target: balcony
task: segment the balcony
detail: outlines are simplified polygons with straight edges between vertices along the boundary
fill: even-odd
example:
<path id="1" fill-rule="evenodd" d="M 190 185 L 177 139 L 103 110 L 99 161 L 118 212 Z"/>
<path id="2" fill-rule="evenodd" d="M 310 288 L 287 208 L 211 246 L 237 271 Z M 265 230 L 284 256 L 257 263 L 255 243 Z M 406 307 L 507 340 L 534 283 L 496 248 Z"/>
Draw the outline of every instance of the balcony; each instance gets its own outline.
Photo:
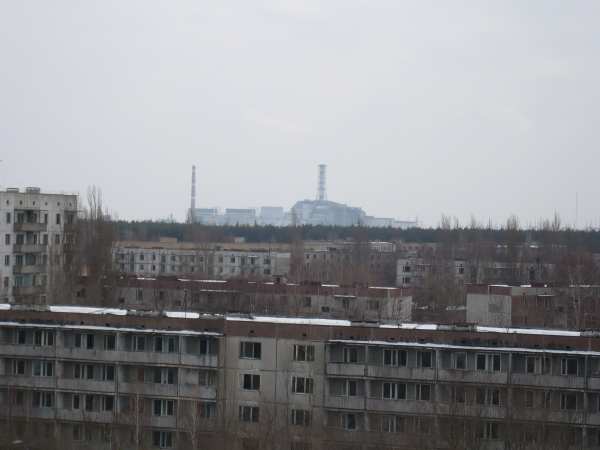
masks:
<path id="1" fill-rule="evenodd" d="M 45 294 L 46 290 L 45 286 L 14 286 L 13 289 L 13 296 L 29 296 Z"/>
<path id="2" fill-rule="evenodd" d="M 494 372 L 469 370 L 447 369 L 440 369 L 438 373 L 438 378 L 440 381 L 451 382 L 485 384 L 507 384 L 508 380 L 508 374 L 505 372 Z"/>
<path id="3" fill-rule="evenodd" d="M 144 383 L 140 382 L 121 382 L 119 385 L 119 392 L 129 394 L 138 394 L 144 396 L 158 396 L 173 397 L 177 396 L 177 384 Z"/>
<path id="4" fill-rule="evenodd" d="M 123 352 L 112 351 L 108 350 L 101 350 L 63 347 L 57 347 L 57 357 L 62 358 L 69 359 L 82 360 L 103 361 L 118 362 L 116 361 L 126 362 L 128 361 L 127 354 Z"/>
<path id="5" fill-rule="evenodd" d="M 58 378 L 57 381 L 57 388 L 60 389 L 89 392 L 111 393 L 115 391 L 115 381 L 102 381 L 82 379 Z"/>
<path id="6" fill-rule="evenodd" d="M 547 388 L 551 387 L 555 388 L 576 389 L 583 389 L 585 385 L 584 377 L 569 376 L 536 374 L 512 373 L 512 384 L 514 385 L 537 386 Z"/>
<path id="7" fill-rule="evenodd" d="M 47 223 L 28 222 L 24 222 L 20 223 L 15 221 L 14 226 L 14 232 L 43 232 L 47 231 Z"/>
<path id="8" fill-rule="evenodd" d="M 378 411 L 392 413 L 425 414 L 433 414 L 435 411 L 435 403 L 430 401 L 402 400 L 386 400 L 369 398 L 366 402 L 366 408 L 370 411 Z"/>
<path id="9" fill-rule="evenodd" d="M 31 389 L 32 385 L 37 389 L 54 389 L 56 384 L 56 377 L 33 377 L 25 375 L 19 376 L 0 376 L 0 384 L 9 386 L 14 387 L 23 387 Z"/>
<path id="10" fill-rule="evenodd" d="M 328 395 L 325 400 L 325 408 L 342 409 L 346 409 L 363 410 L 365 407 L 365 396 L 338 396 Z"/>
<path id="11" fill-rule="evenodd" d="M 581 410 L 566 411 L 568 410 L 544 409 L 518 408 L 513 410 L 513 420 L 522 420 L 531 421 L 531 420 L 543 422 L 557 422 L 575 424 L 584 424 L 584 412 Z"/>
<path id="12" fill-rule="evenodd" d="M 478 417 L 488 419 L 505 419 L 508 410 L 503 406 L 469 404 L 447 403 L 437 403 L 436 408 L 436 413 L 446 415 L 459 416 Z"/>
<path id="13" fill-rule="evenodd" d="M 41 264 L 39 265 L 17 265 L 13 266 L 13 274 L 17 275 L 18 274 L 26 274 L 41 273 L 45 273 L 47 269 L 46 265 Z"/>
<path id="14" fill-rule="evenodd" d="M 181 364 L 184 365 L 196 366 L 207 367 L 218 367 L 218 355 L 197 355 L 189 353 L 181 353 Z"/>
<path id="15" fill-rule="evenodd" d="M 397 379 L 426 380 L 434 380 L 435 376 L 435 370 L 431 368 L 416 368 L 400 367 L 378 366 L 367 366 L 367 376 L 376 378 Z"/>
<path id="16" fill-rule="evenodd" d="M 327 375 L 334 376 L 357 377 L 365 377 L 365 364 L 339 363 L 333 362 L 327 363 Z"/>
<path id="17" fill-rule="evenodd" d="M 14 345 L 6 344 L 4 345 L 0 345 L 0 354 L 3 356 L 35 357 L 46 358 L 54 358 L 56 353 L 56 348 L 53 346 L 44 346 L 22 345 Z"/>
<path id="18" fill-rule="evenodd" d="M 41 244 L 14 244 L 13 249 L 14 253 L 43 253 L 47 251 L 47 245 Z"/>
<path id="19" fill-rule="evenodd" d="M 99 423 L 112 423 L 115 419 L 115 414 L 111 411 L 90 411 L 66 409 L 57 409 L 57 417 L 59 420 L 72 421 L 81 421 Z"/>
<path id="20" fill-rule="evenodd" d="M 182 384 L 179 388 L 179 396 L 183 397 L 187 397 L 201 399 L 216 399 L 217 394 L 215 386 L 206 386 L 195 384 Z"/>

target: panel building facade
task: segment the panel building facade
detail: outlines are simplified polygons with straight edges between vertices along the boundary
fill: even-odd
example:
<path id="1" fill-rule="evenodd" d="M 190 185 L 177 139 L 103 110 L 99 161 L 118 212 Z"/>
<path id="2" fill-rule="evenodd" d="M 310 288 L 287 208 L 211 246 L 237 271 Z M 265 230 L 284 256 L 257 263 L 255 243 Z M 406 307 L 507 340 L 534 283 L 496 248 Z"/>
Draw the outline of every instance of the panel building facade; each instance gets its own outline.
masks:
<path id="1" fill-rule="evenodd" d="M 214 316 L 188 312 L 140 313 L 125 310 L 51 306 L 45 311 L 31 311 L 2 305 L 0 315 L 0 390 L 2 439 L 23 441 L 30 448 L 48 448 L 55 443 L 61 448 L 137 448 L 326 449 L 380 450 L 385 449 L 598 449 L 600 441 L 600 336 L 589 332 L 404 324 L 389 325 L 357 323 L 346 320 L 307 319 L 266 316 Z"/>

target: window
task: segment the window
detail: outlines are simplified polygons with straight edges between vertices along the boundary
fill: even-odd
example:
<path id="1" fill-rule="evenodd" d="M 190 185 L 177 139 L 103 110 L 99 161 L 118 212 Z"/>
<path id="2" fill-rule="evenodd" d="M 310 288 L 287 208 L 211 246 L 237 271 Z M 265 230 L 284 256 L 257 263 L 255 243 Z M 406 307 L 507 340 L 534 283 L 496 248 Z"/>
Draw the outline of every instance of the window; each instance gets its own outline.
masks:
<path id="1" fill-rule="evenodd" d="M 48 245 L 48 235 L 46 232 L 44 235 L 43 233 L 42 244 L 44 245 Z"/>
<path id="2" fill-rule="evenodd" d="M 467 368 L 467 357 L 466 353 L 462 352 L 460 353 L 456 353 L 452 356 L 454 356 L 454 361 L 453 368 L 459 370 L 466 370 Z"/>
<path id="3" fill-rule="evenodd" d="M 210 340 L 208 339 L 200 339 L 200 343 L 199 347 L 200 351 L 198 352 L 202 355 L 206 355 L 211 353 L 211 349 Z"/>
<path id="4" fill-rule="evenodd" d="M 551 409 L 552 407 L 552 393 L 549 391 L 544 391 L 543 396 L 543 407 L 546 409 Z"/>
<path id="5" fill-rule="evenodd" d="M 407 353 L 405 350 L 391 349 L 383 349 L 383 366 L 390 366 L 397 367 L 395 366 L 405 367 L 407 364 Z"/>
<path id="6" fill-rule="evenodd" d="M 105 381 L 114 381 L 115 377 L 115 367 L 111 365 L 106 365 L 102 366 L 102 380 Z"/>
<path id="7" fill-rule="evenodd" d="M 34 360 L 32 364 L 32 372 L 33 376 L 42 377 L 49 377 L 53 376 L 53 363 L 49 361 L 44 361 Z"/>
<path id="8" fill-rule="evenodd" d="M 154 383 L 161 384 L 174 384 L 175 381 L 176 369 L 172 368 L 154 368 L 153 379 Z"/>
<path id="9" fill-rule="evenodd" d="M 153 414 L 156 416 L 174 416 L 174 400 L 153 399 Z"/>
<path id="10" fill-rule="evenodd" d="M 11 241 L 11 236 L 10 234 L 6 234 L 5 237 L 5 245 L 10 245 Z"/>
<path id="11" fill-rule="evenodd" d="M 138 336 L 133 336 L 133 351 L 145 351 L 145 336 L 137 335 Z"/>
<path id="12" fill-rule="evenodd" d="M 61 224 L 61 217 L 60 213 L 57 213 L 56 216 L 56 224 L 59 225 Z"/>
<path id="13" fill-rule="evenodd" d="M 536 360 L 537 358 L 532 356 L 528 356 L 527 358 L 526 356 L 526 373 L 531 374 L 532 374 L 536 373 Z"/>
<path id="14" fill-rule="evenodd" d="M 247 422 L 253 422 L 255 423 L 259 421 L 259 407 L 243 405 L 239 407 L 239 415 L 240 421 Z"/>
<path id="15" fill-rule="evenodd" d="M 248 374 L 244 374 L 243 377 L 242 387 L 246 390 L 260 390 L 260 375 Z"/>
<path id="16" fill-rule="evenodd" d="M 77 410 L 81 409 L 80 408 L 80 395 L 78 394 L 73 394 L 72 397 L 72 409 Z"/>
<path id="17" fill-rule="evenodd" d="M 501 371 L 501 359 L 499 354 L 488 354 L 490 355 L 482 354 L 478 354 L 476 357 L 476 366 L 477 370 L 486 371 L 484 370 L 495 371 Z"/>
<path id="18" fill-rule="evenodd" d="M 417 384 L 416 387 L 416 399 L 418 400 L 425 401 L 429 401 L 431 398 L 431 386 L 428 384 Z"/>
<path id="19" fill-rule="evenodd" d="M 499 430 L 498 423 L 494 422 L 486 422 L 482 424 L 479 434 L 481 439 L 490 440 L 497 440 L 499 436 Z"/>
<path id="20" fill-rule="evenodd" d="M 561 396 L 561 410 L 576 410 L 577 408 L 577 394 L 575 393 L 562 393 Z"/>
<path id="21" fill-rule="evenodd" d="M 294 361 L 314 361 L 314 345 L 294 345 L 294 353 L 293 357 Z"/>
<path id="22" fill-rule="evenodd" d="M 385 415 L 381 417 L 381 431 L 388 433 L 400 433 L 404 432 L 404 421 L 402 416 Z"/>
<path id="23" fill-rule="evenodd" d="M 104 335 L 104 350 L 110 351 L 116 349 L 116 336 L 114 335 Z"/>
<path id="24" fill-rule="evenodd" d="M 370 299 L 367 303 L 368 310 L 372 311 L 376 311 L 379 310 L 379 302 L 378 300 Z"/>
<path id="25" fill-rule="evenodd" d="M 12 374 L 15 375 L 25 375 L 25 361 L 23 360 L 13 360 L 12 363 Z"/>
<path id="26" fill-rule="evenodd" d="M 216 403 L 212 402 L 202 402 L 198 404 L 198 408 L 200 417 L 205 418 L 211 418 L 216 417 L 217 413 L 216 407 Z"/>
<path id="27" fill-rule="evenodd" d="M 26 330 L 22 329 L 18 329 L 17 332 L 17 344 L 21 345 L 25 345 L 26 343 Z"/>
<path id="28" fill-rule="evenodd" d="M 92 349 L 94 348 L 95 338 L 93 334 L 83 334 L 79 333 L 75 335 L 75 347 L 78 348 Z"/>
<path id="29" fill-rule="evenodd" d="M 199 373 L 199 385 L 204 386 L 213 386 L 215 383 L 216 372 L 211 370 L 200 370 Z"/>
<path id="30" fill-rule="evenodd" d="M 85 411 L 93 411 L 94 409 L 94 396 L 92 395 L 85 395 L 84 398 L 84 403 Z"/>
<path id="31" fill-rule="evenodd" d="M 47 330 L 36 330 L 34 333 L 34 345 L 39 346 L 54 346 L 54 332 Z"/>
<path id="32" fill-rule="evenodd" d="M 527 408 L 533 408 L 534 404 L 534 392 L 532 391 L 525 391 L 524 400 L 524 406 Z"/>
<path id="33" fill-rule="evenodd" d="M 406 384 L 402 383 L 384 382 L 382 391 L 383 399 L 389 400 L 406 399 Z"/>
<path id="34" fill-rule="evenodd" d="M 346 395 L 349 396 L 357 396 L 358 390 L 358 382 L 355 380 L 347 380 L 346 385 Z"/>
<path id="35" fill-rule="evenodd" d="M 463 404 L 466 402 L 466 392 L 464 386 L 454 386 L 452 390 L 453 400 L 454 403 Z"/>
<path id="36" fill-rule="evenodd" d="M 478 388 L 476 391 L 476 403 L 481 405 L 485 405 L 500 406 L 500 393 L 499 389 L 495 389 L 491 388 L 487 389 L 483 388 Z"/>
<path id="37" fill-rule="evenodd" d="M 10 266 L 10 255 L 5 255 L 4 262 L 5 266 Z"/>
<path id="38" fill-rule="evenodd" d="M 172 432 L 164 431 L 153 431 L 153 446 L 161 448 L 172 448 Z"/>
<path id="39" fill-rule="evenodd" d="M 417 360 L 418 364 L 419 367 L 424 368 L 432 368 L 432 352 L 430 351 L 419 351 L 417 355 L 418 356 Z"/>
<path id="40" fill-rule="evenodd" d="M 292 377 L 292 392 L 299 394 L 313 394 L 313 385 L 314 383 L 312 378 L 304 377 Z"/>
<path id="41" fill-rule="evenodd" d="M 52 392 L 40 391 L 34 391 L 32 398 L 32 406 L 36 408 L 49 408 L 53 407 L 54 401 L 54 396 Z"/>
<path id="42" fill-rule="evenodd" d="M 577 359 L 575 358 L 562 358 L 561 363 L 561 374 L 564 375 L 570 375 L 577 376 L 578 372 L 578 366 Z"/>
<path id="43" fill-rule="evenodd" d="M 102 405 L 102 410 L 105 411 L 109 412 L 114 410 L 114 397 L 110 396 L 103 396 Z"/>
<path id="44" fill-rule="evenodd" d="M 357 419 L 355 414 L 344 414 L 343 417 L 343 428 L 347 430 L 356 430 L 357 426 Z"/>
<path id="45" fill-rule="evenodd" d="M 11 214 L 12 213 L 8 212 L 6 214 L 6 223 L 9 224 L 11 223 Z"/>
<path id="46" fill-rule="evenodd" d="M 163 352 L 172 353 L 176 352 L 176 338 L 172 336 L 156 336 L 154 340 L 154 348 L 155 352 Z"/>
<path id="47" fill-rule="evenodd" d="M 261 359 L 261 342 L 241 342 L 240 347 L 240 358 Z"/>
<path id="48" fill-rule="evenodd" d="M 59 234 L 55 234 L 54 244 L 59 245 L 60 243 L 60 236 Z"/>
<path id="49" fill-rule="evenodd" d="M 343 350 L 343 362 L 346 363 L 358 363 L 359 361 L 359 349 L 356 347 L 345 347 Z"/>
<path id="50" fill-rule="evenodd" d="M 291 424 L 299 426 L 306 426 L 304 427 L 310 426 L 311 418 L 310 411 L 306 410 L 298 409 L 291 409 Z"/>

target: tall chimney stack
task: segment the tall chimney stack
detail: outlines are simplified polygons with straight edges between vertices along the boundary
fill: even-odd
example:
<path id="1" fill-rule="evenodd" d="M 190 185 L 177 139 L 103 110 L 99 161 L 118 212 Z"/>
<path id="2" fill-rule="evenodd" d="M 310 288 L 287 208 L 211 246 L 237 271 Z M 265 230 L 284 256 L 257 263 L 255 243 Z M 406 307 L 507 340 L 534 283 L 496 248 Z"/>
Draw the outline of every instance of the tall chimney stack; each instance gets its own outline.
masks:
<path id="1" fill-rule="evenodd" d="M 192 167 L 192 175 L 191 194 L 191 198 L 190 213 L 193 219 L 193 212 L 196 207 L 196 167 L 194 164 Z"/>
<path id="2" fill-rule="evenodd" d="M 318 169 L 318 187 L 317 198 L 320 202 L 326 200 L 326 164 L 319 164 Z"/>

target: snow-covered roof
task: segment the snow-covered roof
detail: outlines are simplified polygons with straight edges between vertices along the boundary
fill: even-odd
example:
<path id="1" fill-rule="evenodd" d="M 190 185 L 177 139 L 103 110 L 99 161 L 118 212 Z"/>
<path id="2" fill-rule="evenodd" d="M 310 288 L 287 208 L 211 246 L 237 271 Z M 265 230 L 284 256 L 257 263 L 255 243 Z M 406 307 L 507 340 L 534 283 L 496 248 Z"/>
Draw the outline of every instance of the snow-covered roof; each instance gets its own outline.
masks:
<path id="1" fill-rule="evenodd" d="M 534 328 L 493 327 L 487 326 L 468 326 L 464 327 L 458 326 L 421 323 L 404 323 L 400 322 L 394 323 L 360 322 L 343 319 L 335 319 L 312 317 L 295 317 L 256 315 L 216 314 L 202 313 L 191 311 L 141 311 L 113 308 L 105 308 L 69 305 L 52 305 L 47 307 L 43 306 L 32 311 L 45 311 L 44 307 L 51 312 L 56 313 L 103 315 L 132 316 L 149 316 L 182 319 L 199 319 L 222 318 L 228 321 L 258 322 L 262 323 L 285 324 L 331 326 L 364 326 L 374 328 L 425 331 L 467 331 L 471 332 L 547 336 L 578 337 L 586 336 L 591 337 L 597 335 L 587 332 L 568 330 Z M 0 304 L 0 311 L 15 310 L 26 310 L 21 306 L 6 304 Z"/>

